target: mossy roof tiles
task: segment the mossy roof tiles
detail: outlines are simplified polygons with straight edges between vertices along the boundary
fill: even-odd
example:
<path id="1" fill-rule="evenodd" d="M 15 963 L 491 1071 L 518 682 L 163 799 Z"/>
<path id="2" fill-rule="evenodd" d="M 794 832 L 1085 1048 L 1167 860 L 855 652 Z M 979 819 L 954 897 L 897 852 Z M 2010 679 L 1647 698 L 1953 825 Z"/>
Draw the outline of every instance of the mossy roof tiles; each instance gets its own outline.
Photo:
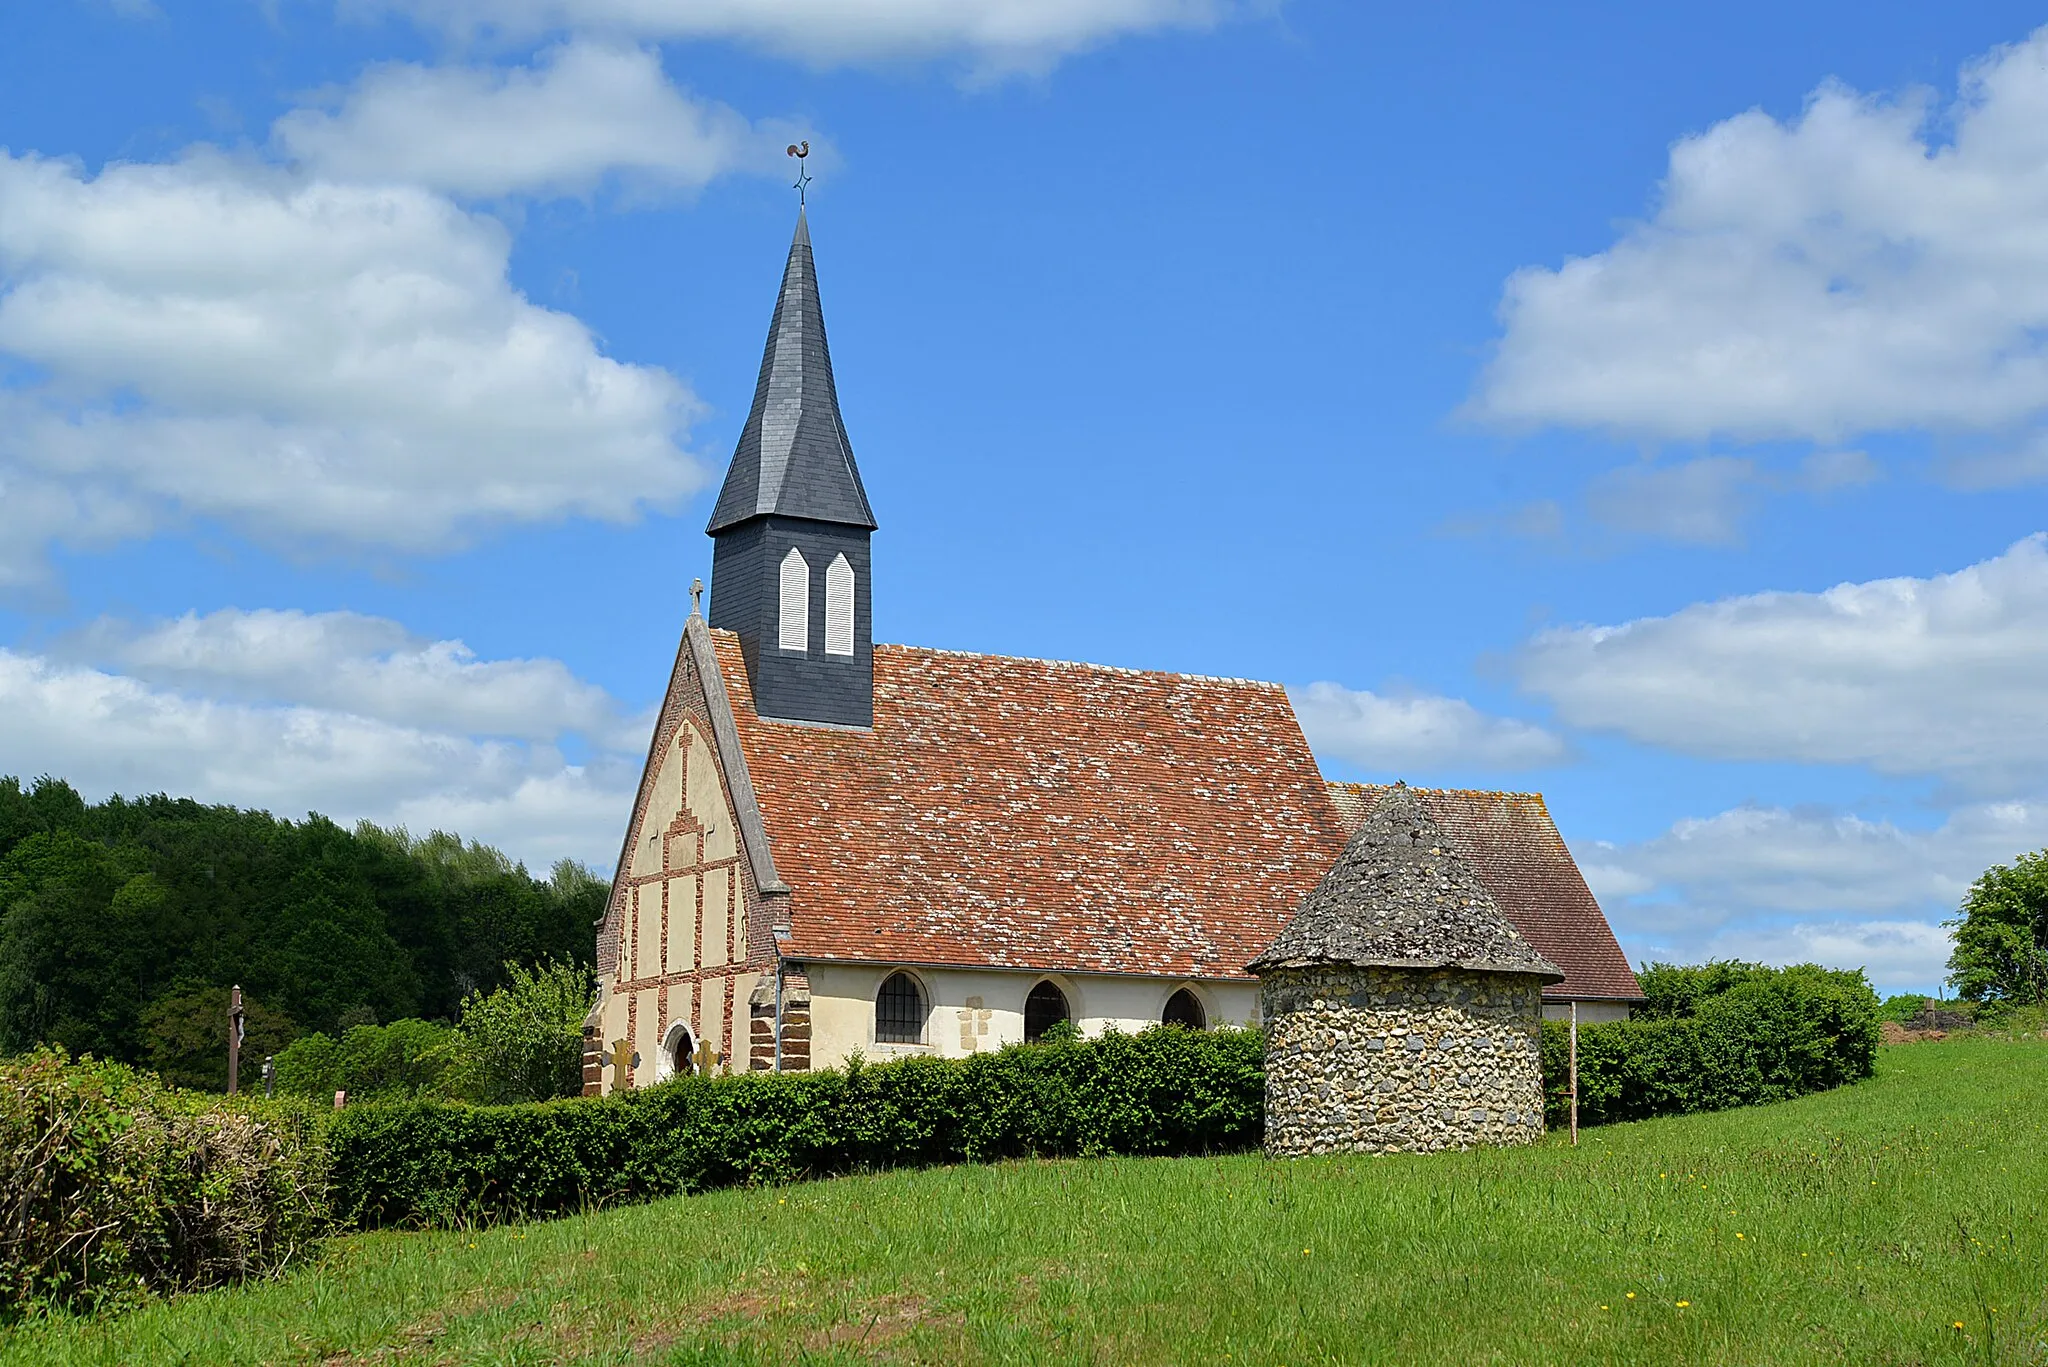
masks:
<path id="1" fill-rule="evenodd" d="M 1502 912 L 1475 869 L 1455 849 L 1422 800 L 1403 786 L 1384 794 L 1329 870 L 1268 948 L 1249 964 L 1252 971 L 1319 965 L 1420 969 L 1456 968 L 1479 972 L 1531 974 L 1553 983 L 1565 974 L 1534 950 Z"/>

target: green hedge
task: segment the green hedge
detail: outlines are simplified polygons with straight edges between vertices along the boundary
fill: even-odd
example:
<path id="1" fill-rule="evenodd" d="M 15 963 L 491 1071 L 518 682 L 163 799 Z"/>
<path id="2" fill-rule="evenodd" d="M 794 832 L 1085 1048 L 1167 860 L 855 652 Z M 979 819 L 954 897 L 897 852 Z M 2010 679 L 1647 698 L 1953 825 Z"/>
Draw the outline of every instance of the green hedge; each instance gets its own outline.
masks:
<path id="1" fill-rule="evenodd" d="M 166 1088 L 152 1075 L 88 1058 L 72 1064 L 61 1052 L 46 1050 L 0 1063 L 0 1322 L 48 1309 L 92 1309 L 128 1303 L 149 1294 L 219 1285 L 277 1269 L 314 1247 L 328 1227 L 324 1157 L 304 1109 L 207 1097 Z"/>
<path id="2" fill-rule="evenodd" d="M 1648 1001 L 1635 1020 L 1579 1027 L 1579 1120 L 1587 1125 L 1777 1101 L 1871 1076 L 1879 1037 L 1879 1001 L 1860 971 L 1834 971 L 1807 964 L 1784 969 L 1725 962 L 1682 968 L 1659 964 L 1640 975 Z M 1542 1039 L 1547 1121 L 1553 1128 L 1568 1123 L 1569 1031 L 1565 1023 L 1546 1021 Z"/>
<path id="3" fill-rule="evenodd" d="M 584 1207 L 746 1183 L 779 1182 L 860 1170 L 1033 1156 L 1199 1153 L 1240 1150 L 1260 1143 L 1263 1124 L 1263 1043 L 1257 1032 L 1153 1028 L 1138 1034 L 1010 1048 L 961 1060 L 917 1059 L 814 1073 L 681 1080 L 605 1098 L 483 1108 L 429 1101 L 348 1108 L 327 1126 L 337 1218 L 357 1225 L 432 1224 L 565 1213 Z"/>

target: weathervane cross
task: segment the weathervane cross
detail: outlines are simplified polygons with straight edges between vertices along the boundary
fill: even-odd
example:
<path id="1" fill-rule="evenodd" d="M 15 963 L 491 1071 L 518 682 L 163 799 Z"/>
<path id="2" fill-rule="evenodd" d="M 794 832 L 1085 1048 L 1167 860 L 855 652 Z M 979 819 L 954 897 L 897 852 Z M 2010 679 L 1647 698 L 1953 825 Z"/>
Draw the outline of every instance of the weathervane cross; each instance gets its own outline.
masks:
<path id="1" fill-rule="evenodd" d="M 786 149 L 786 155 L 798 159 L 799 167 L 798 179 L 793 183 L 793 188 L 798 189 L 800 208 L 806 207 L 806 188 L 813 178 L 808 175 L 805 163 L 809 153 L 808 141 L 804 140 L 797 144 L 791 144 Z"/>

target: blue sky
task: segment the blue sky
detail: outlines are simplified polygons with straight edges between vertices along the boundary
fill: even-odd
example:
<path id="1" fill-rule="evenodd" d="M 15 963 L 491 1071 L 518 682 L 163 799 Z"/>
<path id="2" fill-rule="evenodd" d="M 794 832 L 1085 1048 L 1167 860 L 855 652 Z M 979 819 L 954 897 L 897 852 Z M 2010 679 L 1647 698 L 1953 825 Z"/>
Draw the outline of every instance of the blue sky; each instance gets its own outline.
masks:
<path id="1" fill-rule="evenodd" d="M 273 0 L 251 4 L 84 0 L 10 10 L 0 39 L 0 772 L 65 774 L 93 795 L 161 789 L 254 806 L 456 828 L 542 864 L 565 854 L 608 868 L 694 576 L 710 572 L 704 517 L 747 406 L 794 208 L 785 143 L 813 142 L 812 226 L 846 418 L 875 508 L 878 638 L 1285 681 L 1331 775 L 1543 790 L 1633 958 L 1746 955 L 1866 965 L 1886 989 L 1934 988 L 1947 952 L 1939 922 L 1983 866 L 2047 844 L 2048 482 L 2048 37 L 2019 6 L 1503 6 L 1379 7 L 1292 0 Z"/>

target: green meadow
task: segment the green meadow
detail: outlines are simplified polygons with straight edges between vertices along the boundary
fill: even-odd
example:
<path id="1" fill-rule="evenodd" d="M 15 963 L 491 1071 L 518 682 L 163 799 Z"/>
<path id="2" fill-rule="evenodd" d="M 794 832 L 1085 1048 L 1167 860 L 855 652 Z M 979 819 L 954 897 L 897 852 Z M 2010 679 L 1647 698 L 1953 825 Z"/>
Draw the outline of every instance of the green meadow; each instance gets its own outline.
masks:
<path id="1" fill-rule="evenodd" d="M 318 1261 L 269 1282 L 154 1304 L 114 1319 L 41 1321 L 0 1337 L 0 1364 L 167 1363 L 538 1363 L 1473 1364 L 2048 1364 L 2048 1041 L 1976 1039 L 1885 1048 L 1872 1081 L 1775 1106 L 1606 1127 L 1525 1150 L 1272 1162 L 1248 1154 L 1212 1159 L 1098 1159 L 896 1172 L 771 1189 L 732 1190 L 549 1222 L 460 1232 L 382 1233 L 335 1239 Z"/>

